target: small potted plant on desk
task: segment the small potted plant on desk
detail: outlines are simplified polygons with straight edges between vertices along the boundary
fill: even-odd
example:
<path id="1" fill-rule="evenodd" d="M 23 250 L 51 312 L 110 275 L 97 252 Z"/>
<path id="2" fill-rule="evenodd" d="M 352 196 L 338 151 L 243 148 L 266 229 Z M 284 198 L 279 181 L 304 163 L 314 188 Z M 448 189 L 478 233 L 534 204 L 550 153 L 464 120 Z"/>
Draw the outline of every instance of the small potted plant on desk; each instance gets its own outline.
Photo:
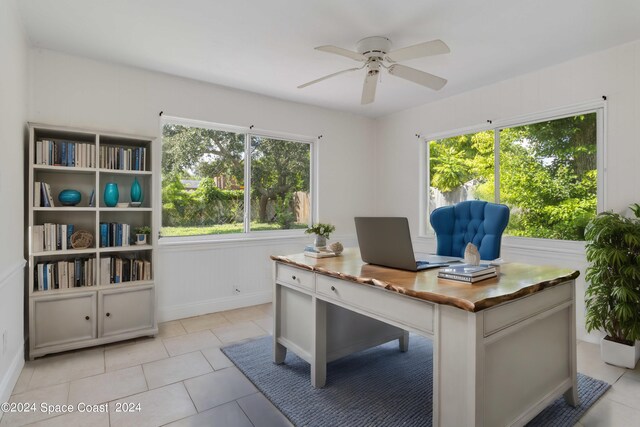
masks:
<path id="1" fill-rule="evenodd" d="M 628 218 L 616 213 L 606 212 L 597 215 L 586 227 L 585 236 L 588 242 L 586 246 L 586 256 L 589 263 L 585 278 L 588 284 L 586 292 L 586 331 L 603 330 L 607 335 L 601 340 L 601 357 L 607 363 L 633 369 L 640 357 L 640 269 L 640 205 L 635 204 L 630 207 L 636 218 Z"/>
<path id="2" fill-rule="evenodd" d="M 326 248 L 326 242 L 332 232 L 335 231 L 335 226 L 328 224 L 319 223 L 307 228 L 305 231 L 306 234 L 315 234 L 315 239 L 314 244 L 316 248 Z"/>
<path id="3" fill-rule="evenodd" d="M 136 237 L 135 242 L 136 245 L 144 245 L 148 244 L 148 237 L 147 237 L 151 232 L 151 228 L 148 226 L 142 226 L 140 227 L 136 227 L 135 230 Z"/>

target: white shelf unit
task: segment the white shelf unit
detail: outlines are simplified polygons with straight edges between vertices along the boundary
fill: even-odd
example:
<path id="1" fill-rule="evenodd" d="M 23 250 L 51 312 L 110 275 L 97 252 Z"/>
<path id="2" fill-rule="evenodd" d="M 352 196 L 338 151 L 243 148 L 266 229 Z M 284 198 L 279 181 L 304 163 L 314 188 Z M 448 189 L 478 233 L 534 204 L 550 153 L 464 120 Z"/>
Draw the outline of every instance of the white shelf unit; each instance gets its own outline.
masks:
<path id="1" fill-rule="evenodd" d="M 151 168 L 155 142 L 153 138 L 29 123 L 28 192 L 26 203 L 28 215 L 27 237 L 28 267 L 27 291 L 29 315 L 29 359 L 49 354 L 144 336 L 157 335 L 156 298 L 154 276 L 157 239 L 157 232 L 152 232 L 146 245 L 134 245 L 134 228 L 142 226 L 153 226 L 156 222 L 152 199 L 155 189 L 154 172 Z M 95 258 L 94 285 L 44 290 L 38 290 L 36 285 L 37 265 L 45 262 L 72 261 L 76 259 Z M 35 252 L 32 237 L 32 227 L 46 223 L 74 225 L 74 231 L 85 230 L 93 234 L 93 242 L 90 248 L 41 251 Z M 38 141 L 87 143 L 92 149 L 94 167 L 83 167 L 36 164 Z M 140 280 L 114 284 L 100 282 L 102 259 L 116 256 L 150 261 L 151 280 Z M 101 168 L 101 147 L 145 148 L 144 170 L 120 170 Z M 130 225 L 131 233 L 129 246 L 100 247 L 100 223 L 122 223 Z M 138 207 L 105 207 L 103 195 L 106 183 L 115 182 L 118 186 L 120 202 L 130 202 L 130 189 L 135 177 L 142 188 L 142 204 Z M 46 182 L 50 187 L 55 207 L 34 207 L 35 182 Z M 82 197 L 77 206 L 62 206 L 57 197 L 63 189 L 78 189 Z M 90 193 L 95 190 L 94 205 L 89 207 Z"/>

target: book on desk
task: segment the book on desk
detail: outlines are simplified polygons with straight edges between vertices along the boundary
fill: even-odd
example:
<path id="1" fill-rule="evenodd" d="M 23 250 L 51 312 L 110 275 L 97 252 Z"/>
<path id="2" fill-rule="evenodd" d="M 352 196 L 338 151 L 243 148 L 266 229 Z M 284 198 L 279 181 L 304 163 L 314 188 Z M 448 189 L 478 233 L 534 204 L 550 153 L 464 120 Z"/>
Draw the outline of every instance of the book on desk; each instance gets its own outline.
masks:
<path id="1" fill-rule="evenodd" d="M 324 258 L 335 257 L 339 255 L 334 252 L 330 251 L 327 249 L 321 249 L 310 245 L 305 247 L 303 252 L 305 256 L 315 258 Z"/>
<path id="2" fill-rule="evenodd" d="M 444 279 L 469 283 L 474 283 L 497 277 L 497 271 L 496 267 L 488 264 L 473 265 L 467 264 L 459 264 L 440 268 L 438 275 L 439 278 Z"/>

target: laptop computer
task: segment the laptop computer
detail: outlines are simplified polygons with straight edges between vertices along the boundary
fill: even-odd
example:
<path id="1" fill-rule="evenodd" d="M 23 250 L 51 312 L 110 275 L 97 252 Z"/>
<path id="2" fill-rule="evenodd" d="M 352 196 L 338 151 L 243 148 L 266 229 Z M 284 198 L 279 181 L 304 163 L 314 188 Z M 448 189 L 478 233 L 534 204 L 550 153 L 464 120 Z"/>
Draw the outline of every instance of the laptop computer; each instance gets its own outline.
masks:
<path id="1" fill-rule="evenodd" d="M 446 266 L 450 263 L 461 261 L 461 258 L 431 255 L 424 260 L 416 261 L 413 249 L 408 221 L 406 217 L 355 217 L 355 224 L 362 260 L 367 263 L 411 271 L 419 271 L 431 268 Z"/>

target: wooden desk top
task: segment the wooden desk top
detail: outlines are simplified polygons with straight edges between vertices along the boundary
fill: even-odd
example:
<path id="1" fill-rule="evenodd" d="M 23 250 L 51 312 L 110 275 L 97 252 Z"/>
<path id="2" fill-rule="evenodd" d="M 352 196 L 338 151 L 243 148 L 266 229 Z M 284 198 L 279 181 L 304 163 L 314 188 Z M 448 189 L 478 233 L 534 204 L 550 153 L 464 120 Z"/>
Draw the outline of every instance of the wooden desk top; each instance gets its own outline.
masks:
<path id="1" fill-rule="evenodd" d="M 499 277 L 474 284 L 437 279 L 438 268 L 415 273 L 368 264 L 362 262 L 358 248 L 348 248 L 338 257 L 319 259 L 308 257 L 301 253 L 292 255 L 270 257 L 275 261 L 292 265 L 326 275 L 366 285 L 376 286 L 427 301 L 454 306 L 470 312 L 477 312 L 507 301 L 514 300 L 579 277 L 579 271 L 547 266 L 538 266 L 515 263 L 501 264 Z"/>

